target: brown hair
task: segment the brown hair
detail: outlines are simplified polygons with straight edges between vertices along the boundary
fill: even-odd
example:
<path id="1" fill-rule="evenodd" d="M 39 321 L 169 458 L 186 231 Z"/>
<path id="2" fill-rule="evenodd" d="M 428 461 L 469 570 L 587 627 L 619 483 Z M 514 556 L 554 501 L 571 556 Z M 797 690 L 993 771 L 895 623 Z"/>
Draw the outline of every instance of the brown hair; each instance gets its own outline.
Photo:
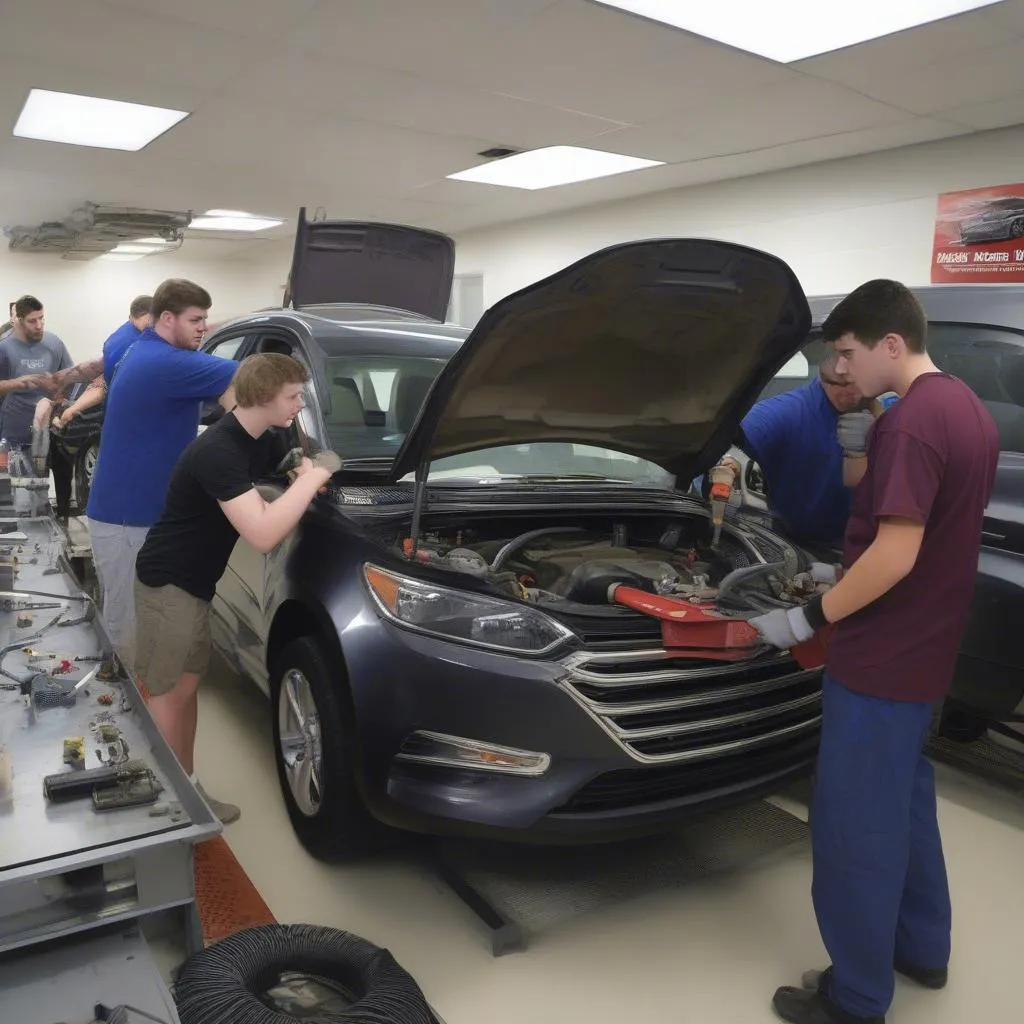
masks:
<path id="1" fill-rule="evenodd" d="M 233 382 L 238 406 L 244 409 L 267 404 L 276 398 L 284 386 L 291 384 L 304 384 L 310 379 L 306 370 L 295 358 L 275 353 L 263 353 L 249 356 L 241 362 Z"/>
<path id="2" fill-rule="evenodd" d="M 833 309 L 822 326 L 822 338 L 827 342 L 834 342 L 849 333 L 868 348 L 874 348 L 888 333 L 903 337 L 909 351 L 920 354 L 926 351 L 927 319 L 921 304 L 906 286 L 893 280 L 877 279 L 865 283 L 852 292 Z"/>
<path id="3" fill-rule="evenodd" d="M 129 312 L 130 318 L 134 320 L 151 313 L 154 301 L 152 296 L 146 295 L 139 295 L 131 303 Z"/>
<path id="4" fill-rule="evenodd" d="M 169 312 L 178 317 L 187 309 L 193 307 L 208 311 L 212 305 L 212 297 L 203 287 L 184 279 L 167 279 L 158 287 L 152 300 L 151 309 L 154 320 L 158 320 L 164 312 Z"/>
<path id="5" fill-rule="evenodd" d="M 14 303 L 16 319 L 23 319 L 33 313 L 43 311 L 43 304 L 35 297 L 31 295 L 24 295 Z"/>

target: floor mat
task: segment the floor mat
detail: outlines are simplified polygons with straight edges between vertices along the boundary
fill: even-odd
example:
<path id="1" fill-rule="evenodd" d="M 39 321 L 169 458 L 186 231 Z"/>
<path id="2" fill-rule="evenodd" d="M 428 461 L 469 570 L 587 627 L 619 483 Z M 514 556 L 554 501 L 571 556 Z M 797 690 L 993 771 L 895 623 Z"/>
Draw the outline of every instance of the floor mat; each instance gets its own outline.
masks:
<path id="1" fill-rule="evenodd" d="M 932 737 L 925 751 L 932 758 L 989 781 L 1006 787 L 1018 793 L 1024 793 L 1024 747 L 1007 747 L 987 737 L 972 742 L 962 743 L 941 737 Z"/>
<path id="2" fill-rule="evenodd" d="M 210 944 L 244 929 L 257 926 L 277 923 L 275 918 L 223 838 L 218 837 L 195 847 L 195 877 L 197 900 L 205 945 Z"/>

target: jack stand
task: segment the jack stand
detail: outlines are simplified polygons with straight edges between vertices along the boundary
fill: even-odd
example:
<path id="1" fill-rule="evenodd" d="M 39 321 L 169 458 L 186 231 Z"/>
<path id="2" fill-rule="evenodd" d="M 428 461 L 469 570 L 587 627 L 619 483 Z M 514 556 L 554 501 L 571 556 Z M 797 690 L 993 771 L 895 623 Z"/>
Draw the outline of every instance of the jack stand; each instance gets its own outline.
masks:
<path id="1" fill-rule="evenodd" d="M 526 941 L 522 926 L 507 918 L 482 895 L 457 869 L 448 859 L 437 840 L 432 840 L 429 847 L 428 858 L 430 865 L 444 883 L 459 899 L 486 927 L 490 935 L 492 953 L 494 957 L 525 949 Z"/>

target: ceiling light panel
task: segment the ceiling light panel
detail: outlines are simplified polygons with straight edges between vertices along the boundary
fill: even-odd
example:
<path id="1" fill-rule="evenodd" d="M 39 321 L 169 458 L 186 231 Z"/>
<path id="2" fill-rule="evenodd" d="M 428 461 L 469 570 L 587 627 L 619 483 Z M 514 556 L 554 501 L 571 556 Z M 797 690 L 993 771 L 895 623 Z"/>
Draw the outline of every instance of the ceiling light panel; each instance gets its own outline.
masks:
<path id="1" fill-rule="evenodd" d="M 591 0 L 597 3 L 669 25 L 781 63 L 790 63 L 996 4 L 1002 0 L 866 0 L 850 5 L 818 0 L 716 0 L 711 5 L 692 0 Z"/>
<path id="2" fill-rule="evenodd" d="M 141 150 L 187 116 L 188 112 L 99 98 L 32 88 L 12 133 L 17 137 L 97 148 L 131 151 Z"/>
<path id="3" fill-rule="evenodd" d="M 482 164 L 447 176 L 451 179 L 530 190 L 536 190 L 585 181 L 661 165 L 661 162 L 572 146 L 553 146 L 530 151 Z"/>
<path id="4" fill-rule="evenodd" d="M 190 229 L 209 231 L 251 232 L 264 230 L 281 225 L 283 220 L 247 215 L 215 216 L 209 215 L 194 218 L 189 225 Z"/>

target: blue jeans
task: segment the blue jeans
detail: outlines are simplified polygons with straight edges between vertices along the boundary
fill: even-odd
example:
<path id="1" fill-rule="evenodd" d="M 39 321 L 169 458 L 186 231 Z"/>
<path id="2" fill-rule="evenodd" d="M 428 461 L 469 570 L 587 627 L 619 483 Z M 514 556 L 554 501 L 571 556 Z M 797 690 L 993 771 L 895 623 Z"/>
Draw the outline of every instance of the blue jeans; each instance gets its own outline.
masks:
<path id="1" fill-rule="evenodd" d="M 937 822 L 934 771 L 923 755 L 931 720 L 932 704 L 884 700 L 852 692 L 827 674 L 824 679 L 822 735 L 811 812 L 814 880 L 813 898 L 820 931 L 833 965 L 826 994 L 840 1008 L 859 1017 L 883 1017 L 894 995 L 894 961 L 925 968 L 945 968 L 950 956 L 951 908 L 945 865 Z"/>

